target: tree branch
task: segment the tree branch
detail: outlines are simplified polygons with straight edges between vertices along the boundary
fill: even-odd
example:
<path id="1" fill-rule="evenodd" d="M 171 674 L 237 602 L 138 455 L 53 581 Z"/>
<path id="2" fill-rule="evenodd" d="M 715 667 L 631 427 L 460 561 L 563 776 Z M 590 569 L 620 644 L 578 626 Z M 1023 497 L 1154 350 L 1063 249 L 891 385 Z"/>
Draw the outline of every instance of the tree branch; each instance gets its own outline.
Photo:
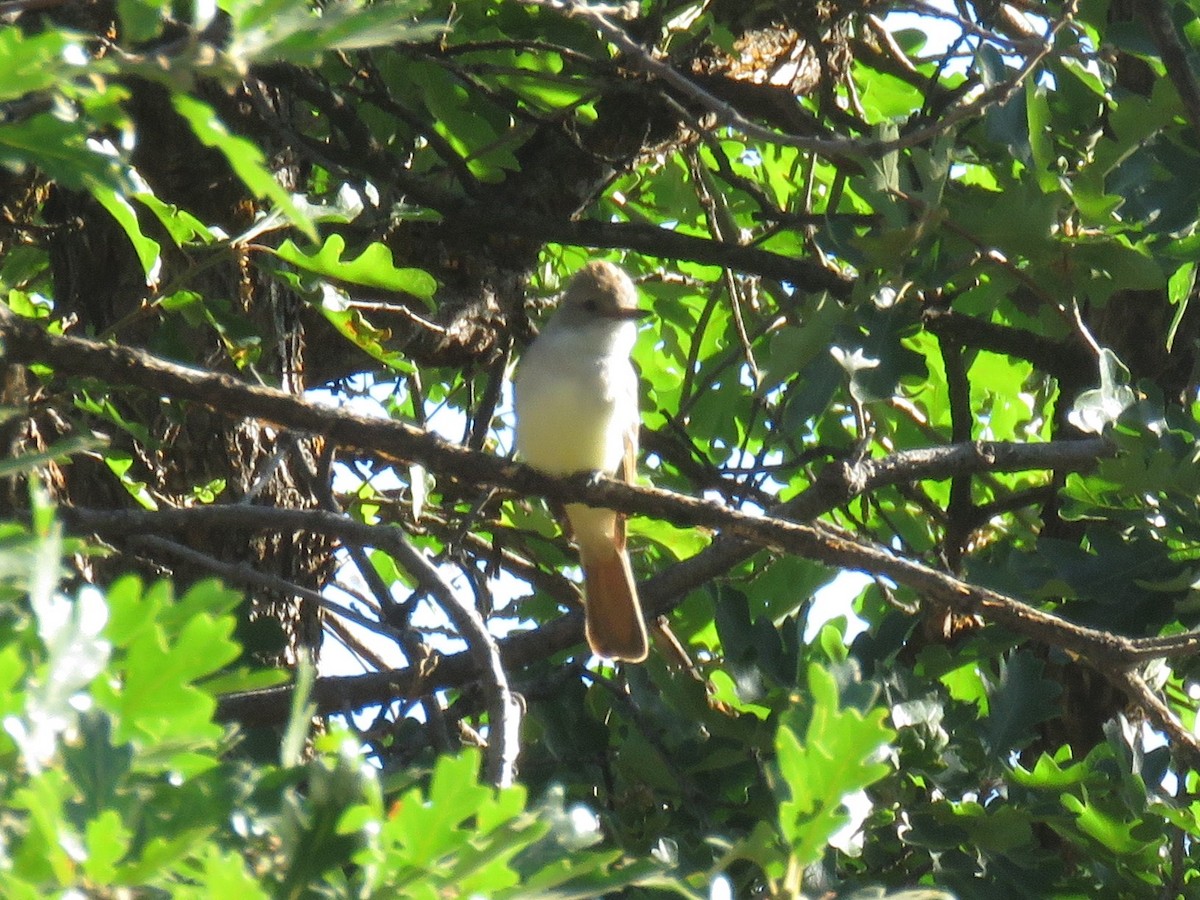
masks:
<path id="1" fill-rule="evenodd" d="M 496 642 L 479 613 L 473 606 L 463 601 L 427 558 L 411 544 L 402 531 L 395 528 L 389 530 L 387 549 L 414 577 L 423 589 L 436 600 L 465 641 L 475 670 L 480 674 L 488 701 L 488 777 L 497 788 L 511 786 L 515 781 L 519 741 L 520 708 L 512 696 L 504 666 Z"/>
<path id="2" fill-rule="evenodd" d="M 1114 455 L 1116 449 L 1106 439 L 1096 438 L 1030 444 L 984 441 L 902 451 L 877 459 L 836 462 L 824 467 L 813 485 L 789 502 L 780 512 L 789 518 L 804 521 L 846 504 L 861 495 L 890 485 L 927 480 L 944 480 L 966 475 L 986 472 L 1007 473 L 1036 470 L 1077 471 L 1091 467 L 1100 459 Z"/>
<path id="3" fill-rule="evenodd" d="M 753 139 L 780 146 L 790 146 L 827 156 L 852 155 L 880 156 L 893 151 L 923 144 L 945 133 L 957 124 L 980 114 L 991 106 L 1004 104 L 1017 95 L 1023 84 L 1053 50 L 1056 35 L 1074 19 L 1077 0 L 1068 0 L 1061 16 L 1050 24 L 1034 49 L 1010 78 L 993 85 L 947 110 L 937 121 L 892 140 L 868 140 L 840 137 L 814 137 L 777 131 L 749 120 L 732 105 L 723 101 L 645 49 L 606 17 L 603 10 L 574 0 L 521 0 L 526 4 L 557 10 L 566 15 L 584 18 L 624 55 L 630 64 L 667 85 L 711 114 L 719 124 L 730 127 Z"/>
<path id="4" fill-rule="evenodd" d="M 1177 759 L 1193 770 L 1200 769 L 1200 740 L 1192 730 L 1184 726 L 1158 694 L 1148 686 L 1139 672 L 1127 669 L 1102 670 L 1102 673 L 1112 685 L 1120 690 L 1143 711 L 1153 726 L 1167 737 Z"/>
<path id="5" fill-rule="evenodd" d="M 1187 51 L 1180 39 L 1167 4 L 1161 0 L 1141 0 L 1133 5 L 1158 49 L 1164 66 L 1181 99 L 1187 119 L 1196 137 L 1200 139 L 1200 87 L 1192 71 Z"/>
<path id="6" fill-rule="evenodd" d="M 1096 378 L 1096 356 L 1086 347 L 1075 341 L 1054 340 L 1028 330 L 985 321 L 947 309 L 931 307 L 924 310 L 922 317 L 923 325 L 931 332 L 942 339 L 955 341 L 965 347 L 998 353 L 1025 360 L 1047 373 L 1069 383 L 1076 383 L 1082 378 Z"/>
<path id="7" fill-rule="evenodd" d="M 832 566 L 879 575 L 909 587 L 928 600 L 965 615 L 977 615 L 1034 640 L 1076 653 L 1101 670 L 1132 666 L 1142 648 L 1139 641 L 1073 623 L 1002 594 L 972 585 L 892 553 L 885 547 L 861 542 L 823 528 L 775 517 L 749 515 L 713 502 L 586 475 L 556 480 L 520 464 L 455 446 L 403 423 L 364 417 L 309 403 L 281 391 L 242 383 L 230 376 L 185 368 L 137 350 L 47 334 L 37 322 L 21 319 L 0 304 L 0 337 L 8 361 L 49 364 L 63 374 L 91 377 L 201 403 L 224 414 L 254 417 L 280 427 L 319 433 L 340 446 L 390 462 L 419 462 L 443 475 L 474 485 L 483 483 L 566 502 L 571 501 L 669 520 L 678 525 L 716 529 L 757 546 L 800 555 Z M 542 654 L 530 650 L 555 644 L 578 629 L 578 615 L 569 617 L 504 643 L 504 664 L 516 665 Z M 366 690 L 372 700 L 381 684 L 406 694 L 423 678 L 409 669 L 346 681 L 330 681 L 325 698 L 342 703 Z M 980 444 L 970 448 L 940 448 L 910 459 L 907 468 L 887 463 L 873 475 L 876 485 L 918 472 L 945 477 L 945 469 L 929 472 L 930 463 L 941 454 L 961 455 L 959 467 L 988 459 Z M 373 529 L 369 543 L 405 558 L 405 550 L 383 529 Z M 999 454 L 1009 467 L 1028 468 L 1037 455 L 1012 447 Z M 440 682 L 451 672 L 479 674 L 478 663 L 466 658 L 447 667 L 448 659 L 438 666 Z M 339 532 L 348 527 L 345 519 L 332 515 L 326 528 Z M 1040 459 L 1070 457 L 1059 444 Z M 1087 441 L 1089 452 L 1097 455 L 1101 447 Z M 185 512 L 174 511 L 155 514 L 167 517 Z"/>
<path id="8" fill-rule="evenodd" d="M 548 241 L 597 248 L 621 248 L 660 258 L 680 259 L 713 265 L 787 282 L 807 292 L 826 291 L 838 299 L 847 300 L 853 288 L 853 280 L 810 259 L 788 257 L 754 247 L 728 243 L 687 234 L 652 225 L 588 220 L 551 220 L 528 216 L 515 216 L 507 209 L 502 211 L 484 210 L 455 218 L 456 223 L 485 232 L 495 232 L 497 220 L 505 222 L 505 229 L 511 234 L 543 242 Z"/>

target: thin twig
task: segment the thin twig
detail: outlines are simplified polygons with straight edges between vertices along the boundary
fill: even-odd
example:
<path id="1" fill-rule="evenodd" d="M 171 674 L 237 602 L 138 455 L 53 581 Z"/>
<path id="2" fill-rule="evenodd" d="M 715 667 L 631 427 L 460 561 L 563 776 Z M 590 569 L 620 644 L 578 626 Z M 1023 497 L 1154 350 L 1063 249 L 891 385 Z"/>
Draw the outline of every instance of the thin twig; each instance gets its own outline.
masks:
<path id="1" fill-rule="evenodd" d="M 596 8 L 571 0 L 520 0 L 527 4 L 560 11 L 566 15 L 585 18 L 635 65 L 647 74 L 657 78 L 706 109 L 720 125 L 728 126 L 751 138 L 771 144 L 795 147 L 828 156 L 857 155 L 877 156 L 925 143 L 945 133 L 960 122 L 979 114 L 991 106 L 1004 104 L 1015 96 L 1027 79 L 1053 50 L 1054 39 L 1074 18 L 1076 2 L 1068 2 L 1059 18 L 1050 25 L 1036 52 L 1031 53 L 1012 77 L 983 91 L 973 100 L 951 109 L 936 122 L 892 140 L 863 140 L 847 138 L 819 138 L 783 133 L 761 126 L 745 117 L 731 105 L 714 96 L 665 62 L 653 56 Z"/>
<path id="2" fill-rule="evenodd" d="M 711 174 L 700 158 L 699 153 L 693 149 L 686 154 L 689 167 L 701 207 L 704 209 L 713 238 L 721 243 L 741 245 L 745 243 L 723 195 L 713 183 Z M 734 272 L 725 267 L 723 275 L 732 317 L 742 350 L 745 363 L 755 389 L 760 385 L 762 376 L 747 334 L 742 312 L 742 290 Z M 692 346 L 699 344 L 697 339 Z"/>
<path id="3" fill-rule="evenodd" d="M 1102 669 L 1101 673 L 1143 711 L 1153 726 L 1167 736 L 1174 756 L 1191 770 L 1200 769 L 1200 741 L 1190 728 L 1186 727 L 1157 693 L 1148 686 L 1139 671 L 1119 668 L 1107 670 Z"/>
<path id="4" fill-rule="evenodd" d="M 382 671 L 391 668 L 384 660 L 368 647 L 351 632 L 346 624 L 336 618 L 331 617 L 323 624 L 329 633 L 351 653 L 357 657 L 366 671 Z"/>
<path id="5" fill-rule="evenodd" d="M 393 598 L 390 586 L 385 582 L 367 556 L 364 543 L 342 538 L 341 544 L 376 600 L 381 625 L 386 625 L 393 629 L 394 640 L 401 646 L 410 665 L 420 665 L 430 660 L 431 652 L 414 630 L 409 627 L 408 616 L 402 610 L 411 610 L 411 604 L 402 607 Z M 448 752 L 451 747 L 449 732 L 440 700 L 430 692 L 419 701 L 429 727 L 430 743 L 439 752 Z M 327 478 L 316 481 L 322 508 L 338 516 L 343 512 L 330 487 L 330 482 Z M 327 460 L 331 464 L 336 448 L 327 444 L 322 461 Z M 389 667 L 384 665 L 379 667 L 380 672 Z"/>
<path id="6" fill-rule="evenodd" d="M 320 593 L 277 576 L 260 571 L 248 563 L 230 563 L 184 545 L 152 534 L 144 534 L 131 538 L 130 542 L 140 547 L 156 549 L 220 576 L 232 582 L 264 588 L 286 596 L 292 596 L 318 604 L 324 610 L 370 630 L 382 633 L 387 628 L 348 607 L 331 600 Z"/>
<path id="7" fill-rule="evenodd" d="M 957 341 L 944 339 L 938 340 L 946 376 L 951 419 L 951 441 L 960 445 L 970 441 L 973 418 L 970 403 L 970 387 L 964 349 Z M 970 523 L 973 518 L 970 475 L 960 474 L 951 479 L 951 488 L 947 507 L 942 551 L 950 571 L 958 571 L 962 556 L 970 535 Z"/>
<path id="8" fill-rule="evenodd" d="M 488 696 L 488 777 L 496 787 L 507 787 L 515 782 L 519 743 L 520 706 L 513 697 L 495 639 L 489 632 L 483 619 L 472 605 L 463 601 L 441 575 L 436 568 L 398 529 L 393 529 L 387 548 L 419 583 L 440 605 L 465 641 L 483 679 L 484 689 Z"/>

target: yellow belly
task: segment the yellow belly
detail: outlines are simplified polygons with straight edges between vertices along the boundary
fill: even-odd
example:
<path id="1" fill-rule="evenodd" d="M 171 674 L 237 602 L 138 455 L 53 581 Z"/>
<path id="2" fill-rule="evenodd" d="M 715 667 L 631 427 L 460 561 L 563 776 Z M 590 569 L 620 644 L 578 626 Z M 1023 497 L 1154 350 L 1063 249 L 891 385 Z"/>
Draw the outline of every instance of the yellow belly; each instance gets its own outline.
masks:
<path id="1" fill-rule="evenodd" d="M 618 404 L 612 397 L 604 397 L 596 387 L 568 376 L 554 379 L 525 380 L 518 385 L 516 406 L 517 416 L 516 446 L 519 456 L 527 463 L 550 474 L 560 475 L 596 471 L 612 474 L 617 470 L 624 452 L 624 434 L 629 423 L 617 420 Z"/>

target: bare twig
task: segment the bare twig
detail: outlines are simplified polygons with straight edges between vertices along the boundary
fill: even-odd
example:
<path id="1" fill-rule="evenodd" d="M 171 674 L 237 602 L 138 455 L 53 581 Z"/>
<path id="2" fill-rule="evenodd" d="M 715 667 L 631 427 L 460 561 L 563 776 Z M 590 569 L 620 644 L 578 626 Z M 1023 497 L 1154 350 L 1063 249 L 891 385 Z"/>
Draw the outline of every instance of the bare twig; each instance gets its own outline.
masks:
<path id="1" fill-rule="evenodd" d="M 152 534 L 145 534 L 130 538 L 137 547 L 155 549 L 216 574 L 231 582 L 259 587 L 287 596 L 294 596 L 317 604 L 326 611 L 370 630 L 383 633 L 389 629 L 350 608 L 331 600 L 318 592 L 274 575 L 260 571 L 248 563 L 230 563 L 184 545 Z"/>
<path id="2" fill-rule="evenodd" d="M 942 338 L 939 342 L 947 383 L 951 420 L 951 441 L 960 446 L 970 441 L 973 418 L 970 405 L 970 387 L 964 349 L 957 341 Z M 951 479 L 951 488 L 947 508 L 942 551 L 947 565 L 951 571 L 958 571 L 962 555 L 970 536 L 970 524 L 973 518 L 973 505 L 971 495 L 971 480 L 968 474 L 960 474 Z"/>
<path id="3" fill-rule="evenodd" d="M 1059 340 L 1048 338 L 1027 329 L 1003 325 L 931 305 L 923 311 L 923 325 L 940 338 L 952 338 L 966 347 L 1000 353 L 1028 361 L 1043 371 L 1060 379 L 1073 383 L 1083 374 L 1093 378 L 1096 370 L 1096 357 L 1080 335 L 1078 340 Z"/>
<path id="4" fill-rule="evenodd" d="M 388 549 L 440 605 L 464 639 L 481 677 L 488 697 L 488 775 L 493 784 L 499 787 L 509 786 L 515 782 L 519 742 L 520 707 L 510 691 L 506 674 L 495 639 L 488 631 L 485 622 L 472 605 L 463 601 L 428 559 L 410 543 L 399 529 L 392 529 Z"/>
<path id="5" fill-rule="evenodd" d="M 1101 673 L 1144 712 L 1153 726 L 1166 735 L 1177 758 L 1186 763 L 1189 768 L 1200 769 L 1200 741 L 1190 728 L 1185 727 L 1158 694 L 1148 686 L 1140 673 L 1135 670 L 1118 668 L 1107 670 L 1102 669 Z"/>
<path id="6" fill-rule="evenodd" d="M 812 519 L 861 495 L 889 485 L 933 479 L 944 480 L 963 475 L 987 472 L 998 473 L 1038 470 L 1077 471 L 1091 467 L 1097 460 L 1114 454 L 1115 448 L 1101 437 L 1070 441 L 1056 441 L 1034 444 L 982 441 L 902 451 L 881 458 L 835 463 L 824 468 L 814 484 L 787 504 L 779 513 L 801 521 Z"/>
<path id="7" fill-rule="evenodd" d="M 329 617 L 324 624 L 329 633 L 363 664 L 370 667 L 369 671 L 380 671 L 390 668 L 387 663 L 353 634 L 345 623 L 334 617 Z"/>
<path id="8" fill-rule="evenodd" d="M 380 623 L 393 629 L 394 638 L 403 649 L 410 666 L 427 662 L 433 653 L 423 642 L 417 632 L 409 627 L 408 616 L 403 613 L 403 609 L 393 598 L 390 586 L 385 582 L 367 556 L 364 543 L 340 536 L 342 545 L 377 602 Z M 440 700 L 432 694 L 428 694 L 419 700 L 431 735 L 431 744 L 440 752 L 448 752 L 451 746 L 449 732 Z M 342 510 L 330 487 L 330 479 L 316 479 L 322 507 L 334 514 L 341 514 Z M 332 463 L 336 447 L 327 444 L 322 461 Z M 389 668 L 385 665 L 378 670 Z"/>
<path id="9" fill-rule="evenodd" d="M 785 256 L 755 247 L 716 241 L 653 225 L 625 222 L 606 222 L 584 219 L 566 221 L 529 215 L 513 216 L 510 209 L 483 209 L 455 221 L 462 227 L 492 233 L 498 220 L 504 220 L 506 231 L 514 235 L 537 240 L 599 248 L 622 248 L 662 258 L 691 260 L 787 282 L 809 293 L 828 292 L 839 300 L 848 298 L 854 285 L 852 279 L 809 258 Z"/>
<path id="10" fill-rule="evenodd" d="M 12 16 L 23 12 L 50 9 L 67 4 L 67 0 L 8 0 L 8 2 L 0 2 L 0 16 Z"/>
<path id="11" fill-rule="evenodd" d="M 713 237 L 720 243 L 740 245 L 744 244 L 737 225 L 722 192 L 716 189 L 711 174 L 703 163 L 698 153 L 693 150 L 686 154 L 689 167 L 701 207 L 703 208 Z M 756 390 L 760 383 L 762 376 L 747 334 L 742 312 L 742 288 L 733 272 L 725 268 L 723 275 L 733 321 L 741 345 L 745 364 Z M 699 340 L 694 340 L 693 346 L 699 345 Z"/>

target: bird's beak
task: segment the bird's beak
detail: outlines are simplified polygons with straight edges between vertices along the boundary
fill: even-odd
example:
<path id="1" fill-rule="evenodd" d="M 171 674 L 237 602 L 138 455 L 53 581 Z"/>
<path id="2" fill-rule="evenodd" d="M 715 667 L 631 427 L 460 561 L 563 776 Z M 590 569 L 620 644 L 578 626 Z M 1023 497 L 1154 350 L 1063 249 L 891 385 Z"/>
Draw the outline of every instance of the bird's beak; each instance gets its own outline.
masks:
<path id="1" fill-rule="evenodd" d="M 634 308 L 617 308 L 619 309 L 606 310 L 603 314 L 607 317 L 619 320 L 630 320 L 634 321 L 639 320 L 651 315 L 653 311 Z"/>

